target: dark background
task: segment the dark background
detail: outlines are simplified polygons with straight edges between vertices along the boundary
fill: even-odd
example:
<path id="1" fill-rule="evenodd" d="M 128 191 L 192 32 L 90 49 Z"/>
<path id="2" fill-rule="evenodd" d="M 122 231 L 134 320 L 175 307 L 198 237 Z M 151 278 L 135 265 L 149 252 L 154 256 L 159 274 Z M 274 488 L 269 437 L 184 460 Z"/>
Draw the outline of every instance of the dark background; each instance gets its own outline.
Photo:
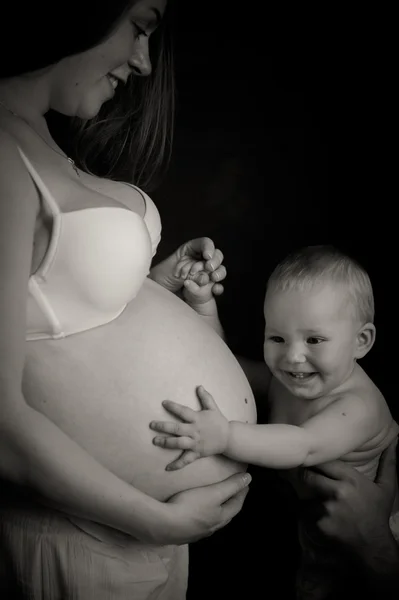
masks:
<path id="1" fill-rule="evenodd" d="M 396 418 L 396 354 L 392 343 L 396 337 L 394 279 L 396 272 L 396 224 L 393 217 L 394 190 L 389 181 L 392 164 L 389 141 L 393 125 L 390 86 L 392 75 L 384 45 L 384 33 L 375 15 L 329 12 L 293 11 L 292 5 L 282 5 L 278 12 L 258 3 L 241 3 L 234 9 L 231 2 L 211 3 L 179 2 L 175 25 L 176 70 L 178 93 L 178 106 L 173 161 L 165 181 L 153 195 L 163 219 L 163 236 L 158 255 L 160 261 L 186 240 L 205 235 L 211 237 L 224 253 L 228 276 L 219 309 L 229 344 L 234 351 L 261 360 L 263 337 L 263 296 L 267 278 L 277 261 L 296 246 L 330 242 L 351 253 L 365 266 L 371 277 L 375 293 L 377 337 L 376 345 L 361 363 L 385 395 Z M 191 547 L 189 600 L 226 598 L 291 597 L 296 556 L 295 507 L 272 471 L 250 468 L 254 481 L 243 509 L 227 528 Z M 262 415 L 262 399 L 258 399 L 258 409 Z"/>

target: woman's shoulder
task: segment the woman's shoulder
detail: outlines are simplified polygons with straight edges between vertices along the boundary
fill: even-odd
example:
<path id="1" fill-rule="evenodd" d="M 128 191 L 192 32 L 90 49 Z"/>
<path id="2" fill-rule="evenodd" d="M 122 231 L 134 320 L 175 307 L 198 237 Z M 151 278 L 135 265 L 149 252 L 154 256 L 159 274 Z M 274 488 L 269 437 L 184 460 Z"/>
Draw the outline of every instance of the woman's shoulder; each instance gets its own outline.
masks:
<path id="1" fill-rule="evenodd" d="M 23 207 L 28 204 L 31 208 L 33 202 L 37 212 L 40 206 L 39 196 L 29 173 L 24 163 L 18 142 L 12 134 L 2 127 L 0 122 L 0 203 L 2 212 L 15 209 L 20 210 L 16 207 Z"/>
<path id="2" fill-rule="evenodd" d="M 18 144 L 16 139 L 7 129 L 4 125 L 0 119 L 0 149 L 1 153 L 8 152 L 19 154 L 18 148 Z"/>

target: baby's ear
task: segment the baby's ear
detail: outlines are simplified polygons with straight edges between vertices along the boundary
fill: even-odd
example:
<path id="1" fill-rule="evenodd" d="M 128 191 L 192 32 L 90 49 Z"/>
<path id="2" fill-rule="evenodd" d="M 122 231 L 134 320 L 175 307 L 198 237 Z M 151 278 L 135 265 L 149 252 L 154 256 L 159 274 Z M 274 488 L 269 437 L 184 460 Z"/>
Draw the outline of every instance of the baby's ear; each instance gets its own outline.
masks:
<path id="1" fill-rule="evenodd" d="M 361 359 L 369 352 L 373 345 L 375 341 L 376 333 L 376 329 L 373 323 L 366 323 L 358 332 L 356 337 L 355 356 L 356 359 Z"/>

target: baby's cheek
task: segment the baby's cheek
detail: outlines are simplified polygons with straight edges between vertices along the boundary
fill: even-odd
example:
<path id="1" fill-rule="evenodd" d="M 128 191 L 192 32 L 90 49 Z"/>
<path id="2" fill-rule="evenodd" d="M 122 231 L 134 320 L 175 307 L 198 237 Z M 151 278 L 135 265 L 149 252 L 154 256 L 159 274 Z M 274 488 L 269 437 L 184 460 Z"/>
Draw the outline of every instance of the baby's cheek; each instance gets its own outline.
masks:
<path id="1" fill-rule="evenodd" d="M 268 344 L 265 344 L 264 347 L 264 358 L 265 362 L 269 368 L 271 368 L 275 361 L 275 357 Z"/>

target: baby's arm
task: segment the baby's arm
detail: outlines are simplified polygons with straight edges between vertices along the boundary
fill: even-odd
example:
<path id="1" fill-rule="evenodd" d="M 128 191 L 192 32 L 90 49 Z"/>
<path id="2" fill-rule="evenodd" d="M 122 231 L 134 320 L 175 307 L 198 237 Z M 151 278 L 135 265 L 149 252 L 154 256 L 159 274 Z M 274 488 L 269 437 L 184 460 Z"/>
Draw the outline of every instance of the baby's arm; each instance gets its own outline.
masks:
<path id="1" fill-rule="evenodd" d="M 336 459 L 359 447 L 375 435 L 378 421 L 378 407 L 354 395 L 341 397 L 300 426 L 284 424 L 251 425 L 236 421 L 228 422 L 220 411 L 211 395 L 203 389 L 199 389 L 198 394 L 204 410 L 196 411 L 175 403 L 165 402 L 164 406 L 170 412 L 181 419 L 185 423 L 152 422 L 151 428 L 161 433 L 172 434 L 172 437 L 158 436 L 154 439 L 154 444 L 167 448 L 180 448 L 186 452 L 168 467 L 172 469 L 180 468 L 200 457 L 215 454 L 223 454 L 231 459 L 246 463 L 277 469 L 288 469 L 300 466 L 310 466 Z"/>
<path id="2" fill-rule="evenodd" d="M 288 469 L 300 466 L 310 466 L 337 459 L 361 446 L 376 434 L 376 428 L 379 418 L 377 406 L 355 395 L 347 395 L 339 398 L 300 426 L 282 424 L 250 425 L 237 422 L 230 422 L 229 442 L 224 454 L 233 459 L 271 468 Z"/>

